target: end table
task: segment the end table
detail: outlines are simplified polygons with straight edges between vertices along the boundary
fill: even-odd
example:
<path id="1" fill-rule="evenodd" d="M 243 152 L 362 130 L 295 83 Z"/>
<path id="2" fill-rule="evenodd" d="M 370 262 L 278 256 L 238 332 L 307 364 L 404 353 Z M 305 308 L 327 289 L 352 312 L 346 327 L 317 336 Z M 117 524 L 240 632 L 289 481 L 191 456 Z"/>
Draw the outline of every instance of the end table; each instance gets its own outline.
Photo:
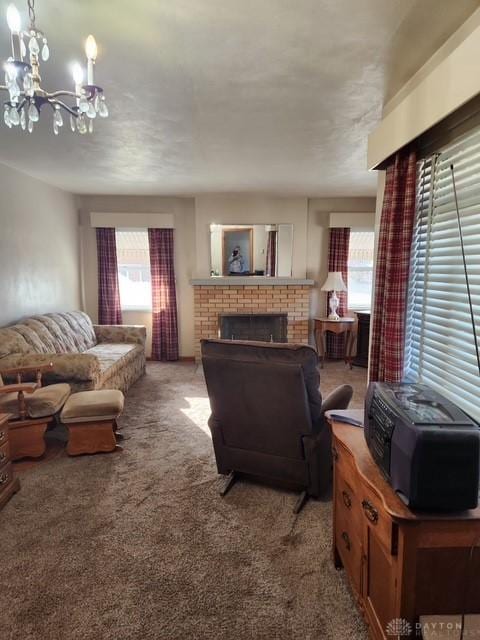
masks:
<path id="1" fill-rule="evenodd" d="M 328 332 L 338 335 L 345 334 L 345 349 L 344 358 L 351 370 L 353 357 L 352 353 L 356 335 L 357 322 L 356 318 L 347 317 L 343 317 L 338 320 L 331 320 L 327 318 L 314 318 L 314 333 L 317 350 L 320 358 L 320 362 L 322 369 L 327 350 L 326 345 L 326 336 Z"/>

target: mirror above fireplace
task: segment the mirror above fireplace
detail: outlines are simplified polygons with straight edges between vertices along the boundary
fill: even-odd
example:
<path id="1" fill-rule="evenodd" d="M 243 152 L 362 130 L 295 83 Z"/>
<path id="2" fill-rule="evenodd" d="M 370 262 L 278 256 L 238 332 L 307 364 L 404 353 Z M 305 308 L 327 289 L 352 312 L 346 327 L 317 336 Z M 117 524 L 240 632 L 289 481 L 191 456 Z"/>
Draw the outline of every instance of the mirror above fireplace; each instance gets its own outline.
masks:
<path id="1" fill-rule="evenodd" d="M 241 276 L 292 277 L 293 224 L 259 224 L 247 225 L 243 224 L 233 225 L 210 224 L 211 248 L 211 276 Z"/>

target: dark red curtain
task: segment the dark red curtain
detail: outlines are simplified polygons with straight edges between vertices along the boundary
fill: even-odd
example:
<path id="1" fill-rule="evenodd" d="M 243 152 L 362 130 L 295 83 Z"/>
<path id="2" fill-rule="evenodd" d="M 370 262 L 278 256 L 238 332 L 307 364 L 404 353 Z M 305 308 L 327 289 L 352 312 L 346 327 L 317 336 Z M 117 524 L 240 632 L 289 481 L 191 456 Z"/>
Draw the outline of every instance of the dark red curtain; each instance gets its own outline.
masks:
<path id="1" fill-rule="evenodd" d="M 277 246 L 277 231 L 273 230 L 268 231 L 267 240 L 266 265 L 266 276 L 276 276 Z"/>
<path id="2" fill-rule="evenodd" d="M 375 287 L 373 310 L 369 376 L 371 381 L 400 382 L 403 374 L 406 313 L 411 246 L 415 215 L 416 170 L 416 152 L 399 152 L 386 171 L 386 179 L 377 253 Z"/>
<path id="3" fill-rule="evenodd" d="M 174 266 L 174 234 L 173 229 L 148 229 L 151 272 L 152 300 L 152 360 L 173 361 L 178 360 L 179 356 L 176 293 Z"/>
<path id="4" fill-rule="evenodd" d="M 341 272 L 344 282 L 348 287 L 348 263 L 350 232 L 350 228 L 330 228 L 328 268 L 328 272 Z M 327 356 L 331 358 L 343 358 L 345 351 L 345 336 L 341 335 L 327 334 Z M 338 314 L 341 318 L 348 312 L 348 292 L 337 292 L 337 296 L 339 300 Z M 327 317 L 330 312 L 329 303 L 331 293 L 327 294 Z"/>
<path id="5" fill-rule="evenodd" d="M 97 248 L 98 272 L 98 320 L 99 324 L 122 324 L 122 318 L 119 289 L 116 245 L 115 228 L 96 228 Z"/>

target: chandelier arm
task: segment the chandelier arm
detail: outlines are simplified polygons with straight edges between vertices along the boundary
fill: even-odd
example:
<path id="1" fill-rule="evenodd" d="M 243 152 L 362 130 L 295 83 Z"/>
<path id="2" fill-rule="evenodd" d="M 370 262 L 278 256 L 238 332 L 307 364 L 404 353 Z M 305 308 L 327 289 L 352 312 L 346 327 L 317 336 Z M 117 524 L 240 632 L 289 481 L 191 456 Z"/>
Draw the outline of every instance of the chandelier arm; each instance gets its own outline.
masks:
<path id="1" fill-rule="evenodd" d="M 78 112 L 62 101 L 57 99 L 53 99 L 48 98 L 48 102 L 52 108 L 53 109 L 55 109 L 54 105 L 57 105 L 61 107 L 66 110 L 69 114 L 75 117 L 78 117 Z"/>
<path id="2" fill-rule="evenodd" d="M 47 99 L 56 99 L 57 97 L 66 96 L 76 98 L 81 98 L 81 95 L 74 92 L 69 91 L 65 90 L 60 90 L 62 91 L 58 91 L 51 93 L 47 93 L 46 95 Z"/>

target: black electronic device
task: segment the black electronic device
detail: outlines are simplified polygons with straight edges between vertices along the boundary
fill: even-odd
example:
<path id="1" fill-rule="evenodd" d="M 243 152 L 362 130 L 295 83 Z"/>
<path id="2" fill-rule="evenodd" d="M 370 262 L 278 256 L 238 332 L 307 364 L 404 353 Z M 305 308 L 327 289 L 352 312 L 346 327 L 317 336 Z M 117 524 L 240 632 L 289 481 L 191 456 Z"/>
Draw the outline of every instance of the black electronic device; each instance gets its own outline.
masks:
<path id="1" fill-rule="evenodd" d="M 365 407 L 365 437 L 373 457 L 396 492 L 412 509 L 460 511 L 477 507 L 478 502 L 480 455 L 480 430 L 478 424 L 453 403 L 426 385 L 405 383 L 391 384 L 374 382 L 369 385 Z"/>

